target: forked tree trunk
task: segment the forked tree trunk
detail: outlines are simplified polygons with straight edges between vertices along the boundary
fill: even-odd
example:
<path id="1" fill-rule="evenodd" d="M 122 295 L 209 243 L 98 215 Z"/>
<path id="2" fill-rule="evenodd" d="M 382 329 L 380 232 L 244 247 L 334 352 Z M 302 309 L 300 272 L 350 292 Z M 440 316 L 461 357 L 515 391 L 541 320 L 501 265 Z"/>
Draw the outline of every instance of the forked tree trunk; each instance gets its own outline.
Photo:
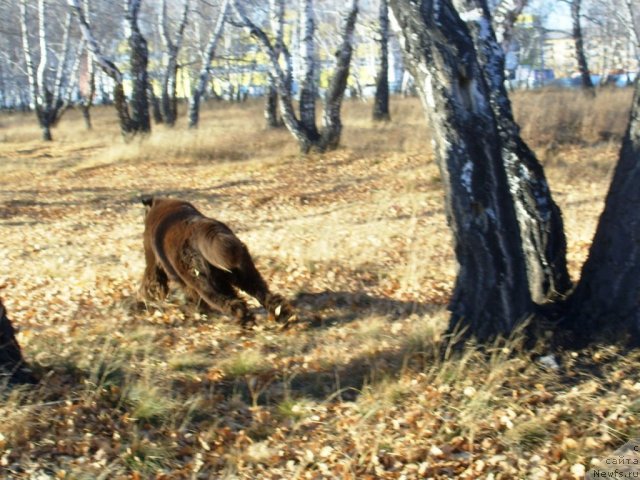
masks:
<path id="1" fill-rule="evenodd" d="M 1 299 L 0 301 L 0 377 L 8 378 L 9 383 L 35 383 L 36 380 L 29 370 L 22 356 L 20 347 L 15 337 L 15 331 L 11 323 L 6 314 L 6 311 Z"/>
<path id="2" fill-rule="evenodd" d="M 373 119 L 377 121 L 390 121 L 389 104 L 388 58 L 389 27 L 388 4 L 388 0 L 380 0 L 379 11 L 379 38 L 380 60 L 379 66 L 376 75 L 376 88 L 374 100 L 373 115 Z"/>
<path id="3" fill-rule="evenodd" d="M 500 335 L 507 335 L 533 312 L 533 304 L 529 290 L 526 264 L 519 232 L 518 222 L 502 158 L 500 133 L 489 100 L 489 92 L 466 25 L 461 21 L 450 0 L 391 0 L 390 4 L 401 29 L 406 63 L 411 70 L 432 129 L 436 158 L 443 180 L 447 218 L 452 231 L 459 270 L 452 299 L 449 307 L 452 313 L 449 332 L 461 328 L 481 341 Z"/>
<path id="4" fill-rule="evenodd" d="M 69 81 L 66 86 L 66 92 L 62 85 L 66 75 L 71 76 L 66 72 L 70 47 L 71 14 L 68 14 L 63 28 L 63 39 L 55 76 L 53 81 L 46 75 L 49 68 L 49 52 L 51 48 L 47 38 L 47 21 L 45 17 L 49 12 L 48 6 L 45 0 L 38 0 L 37 5 L 38 26 L 39 60 L 37 70 L 35 65 L 29 37 L 29 28 L 27 14 L 27 0 L 21 0 L 19 5 L 21 34 L 29 86 L 43 140 L 48 141 L 52 140 L 51 128 L 57 123 L 67 108 L 66 95 L 70 92 Z"/>
<path id="5" fill-rule="evenodd" d="M 582 0 L 571 0 L 572 33 L 575 46 L 576 58 L 581 78 L 581 84 L 583 89 L 593 94 L 595 93 L 593 82 L 592 82 L 584 48 L 584 40 L 581 27 L 580 18 L 580 13 Z"/>
<path id="6" fill-rule="evenodd" d="M 352 0 L 341 31 L 341 43 L 335 55 L 336 59 L 336 65 L 325 96 L 323 114 L 323 125 L 318 150 L 322 152 L 336 149 L 339 144 L 342 132 L 341 107 L 348 78 L 353 50 L 355 24 L 358 13 L 358 0 Z"/>
<path id="7" fill-rule="evenodd" d="M 298 142 L 301 152 L 306 153 L 313 151 L 323 152 L 338 147 L 342 126 L 340 119 L 340 111 L 349 71 L 349 64 L 352 53 L 353 32 L 358 9 L 358 0 L 351 0 L 342 31 L 341 43 L 336 54 L 336 67 L 326 93 L 323 117 L 323 131 L 319 132 L 314 121 L 313 128 L 306 125 L 297 117 L 293 106 L 292 81 L 292 61 L 286 46 L 282 47 L 285 58 L 286 71 L 280 66 L 277 53 L 267 34 L 251 20 L 242 6 L 236 1 L 232 3 L 235 12 L 253 37 L 256 38 L 269 60 L 270 68 L 270 73 L 275 80 L 280 100 L 280 110 L 284 124 Z"/>
<path id="8" fill-rule="evenodd" d="M 511 105 L 504 84 L 504 53 L 492 31 L 489 11 L 485 0 L 454 0 L 454 5 L 462 18 L 466 20 L 484 80 L 489 92 L 489 101 L 497 123 L 500 140 L 502 158 L 515 208 L 522 240 L 532 298 L 536 303 L 543 303 L 565 295 L 571 287 L 566 261 L 566 240 L 561 212 L 553 199 L 542 167 L 533 152 L 522 139 L 512 113 Z"/>
<path id="9" fill-rule="evenodd" d="M 640 211 L 637 207 L 640 203 L 640 119 L 640 81 L 636 78 L 634 99 L 628 128 L 622 144 L 619 159 L 587 260 L 582 270 L 581 279 L 571 299 L 574 326 L 574 330 L 589 339 L 601 332 L 622 336 L 626 333 L 631 333 L 637 342 L 640 338 Z"/>

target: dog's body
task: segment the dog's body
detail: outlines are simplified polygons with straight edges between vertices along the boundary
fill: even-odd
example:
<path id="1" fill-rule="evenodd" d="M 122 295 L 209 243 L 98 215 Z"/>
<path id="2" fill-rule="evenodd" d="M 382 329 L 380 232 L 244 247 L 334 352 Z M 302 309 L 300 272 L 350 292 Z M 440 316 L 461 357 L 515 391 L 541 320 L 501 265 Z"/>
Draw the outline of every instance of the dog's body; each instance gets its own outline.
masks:
<path id="1" fill-rule="evenodd" d="M 188 296 L 194 300 L 202 300 L 210 307 L 236 318 L 244 325 L 254 323 L 254 318 L 244 301 L 236 294 L 236 287 L 256 298 L 272 317 L 278 320 L 289 321 L 293 315 L 291 307 L 280 295 L 272 294 L 263 278 L 257 270 L 247 248 L 224 223 L 205 216 L 188 202 L 165 198 L 151 198 L 141 200 L 146 207 L 144 242 L 146 266 L 140 291 L 144 297 L 164 299 L 168 292 L 168 280 L 175 281 L 185 288 Z"/>

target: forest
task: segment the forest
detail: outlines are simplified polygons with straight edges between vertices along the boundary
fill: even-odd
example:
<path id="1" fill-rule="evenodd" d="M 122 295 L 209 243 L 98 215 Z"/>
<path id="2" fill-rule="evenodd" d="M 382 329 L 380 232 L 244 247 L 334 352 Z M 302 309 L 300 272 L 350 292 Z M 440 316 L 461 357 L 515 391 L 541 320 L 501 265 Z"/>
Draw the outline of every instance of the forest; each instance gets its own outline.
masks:
<path id="1" fill-rule="evenodd" d="M 9 479 L 382 478 L 542 479 L 627 478 L 640 474 L 640 374 L 640 190 L 640 9 L 630 0 L 350 0 L 346 2 L 303 0 L 21 0 L 0 2 L 0 416 L 0 474 Z"/>

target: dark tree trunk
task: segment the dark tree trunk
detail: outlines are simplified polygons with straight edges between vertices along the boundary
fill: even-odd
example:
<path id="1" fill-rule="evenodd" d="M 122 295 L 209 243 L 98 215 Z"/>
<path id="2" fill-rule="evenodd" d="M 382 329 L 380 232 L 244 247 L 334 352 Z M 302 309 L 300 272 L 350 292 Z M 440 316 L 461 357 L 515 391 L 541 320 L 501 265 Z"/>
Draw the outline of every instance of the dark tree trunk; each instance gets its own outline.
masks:
<path id="1" fill-rule="evenodd" d="M 170 52 L 169 64 L 167 67 L 163 81 L 162 96 L 161 94 L 162 116 L 166 125 L 172 127 L 175 125 L 177 118 L 177 73 L 178 69 L 177 62 L 177 53 Z"/>
<path id="2" fill-rule="evenodd" d="M 272 34 L 274 39 L 273 44 L 277 60 L 279 61 L 283 53 L 285 57 L 285 61 L 289 62 L 290 60 L 288 53 L 285 48 L 284 41 L 284 30 L 285 0 L 270 0 L 269 5 L 270 21 Z M 285 126 L 278 116 L 278 94 L 276 80 L 273 75 L 269 75 L 269 81 L 268 90 L 265 103 L 264 114 L 267 128 L 279 128 Z"/>
<path id="3" fill-rule="evenodd" d="M 518 126 L 513 117 L 510 101 L 504 85 L 504 54 L 490 28 L 484 28 L 491 24 L 486 0 L 454 0 L 454 5 L 463 18 L 468 19 L 468 25 L 484 80 L 489 90 L 489 99 L 497 124 L 501 142 L 502 157 L 519 224 L 527 268 L 530 291 L 534 301 L 540 303 L 565 295 L 571 286 L 566 263 L 566 240 L 561 212 L 553 199 L 542 167 L 533 152 L 521 138 Z"/>
<path id="4" fill-rule="evenodd" d="M 130 2 L 127 18 L 131 32 L 128 39 L 128 43 L 130 50 L 130 64 L 132 79 L 132 91 L 130 103 L 131 109 L 131 119 L 133 130 L 138 133 L 146 133 L 151 131 L 148 100 L 147 93 L 147 87 L 149 82 L 147 69 L 148 61 L 148 50 L 147 41 L 141 33 L 138 27 L 138 12 L 140 1 Z"/>
<path id="5" fill-rule="evenodd" d="M 388 4 L 388 0 L 380 0 L 379 13 L 379 26 L 380 62 L 376 77 L 376 88 L 374 100 L 373 115 L 373 119 L 377 121 L 390 121 L 389 104 L 388 58 L 389 25 Z"/>
<path id="6" fill-rule="evenodd" d="M 88 73 L 89 91 L 85 94 L 81 104 L 81 109 L 86 129 L 91 131 L 92 127 L 91 115 L 90 111 L 92 107 L 96 90 L 95 73 L 95 66 L 93 61 L 89 52 L 87 52 L 87 67 Z"/>
<path id="7" fill-rule="evenodd" d="M 154 92 L 153 87 L 150 82 L 148 89 L 148 93 L 149 101 L 151 105 L 151 109 L 154 121 L 157 124 L 162 124 L 164 120 L 163 119 L 161 107 L 160 102 Z"/>
<path id="8" fill-rule="evenodd" d="M 278 117 L 278 98 L 277 89 L 274 84 L 275 82 L 270 78 L 270 83 L 267 94 L 265 104 L 264 114 L 266 122 L 267 128 L 279 128 L 283 126 L 283 124 Z"/>
<path id="9" fill-rule="evenodd" d="M 123 86 L 121 83 L 116 83 L 114 87 L 113 98 L 114 96 L 114 104 L 118 116 L 121 132 L 125 140 L 131 133 L 135 133 L 132 120 L 130 116 L 126 98 Z"/>
<path id="10" fill-rule="evenodd" d="M 405 59 L 414 77 L 433 132 L 436 157 L 444 185 L 447 218 L 453 234 L 455 251 L 459 267 L 454 293 L 449 307 L 452 313 L 449 331 L 453 332 L 460 328 L 465 329 L 464 334 L 483 341 L 499 335 L 508 335 L 521 322 L 529 317 L 533 309 L 518 222 L 502 158 L 500 133 L 493 111 L 488 101 L 489 91 L 475 54 L 474 45 L 466 26 L 460 19 L 450 0 L 391 0 L 390 5 L 402 31 Z"/>
<path id="11" fill-rule="evenodd" d="M 594 86 L 592 82 L 584 49 L 584 41 L 581 28 L 580 17 L 580 13 L 582 0 L 571 0 L 572 33 L 575 44 L 576 58 L 581 78 L 581 82 L 582 88 L 593 94 L 595 93 Z"/>
<path id="12" fill-rule="evenodd" d="M 131 118 L 136 132 L 145 133 L 151 131 L 149 112 L 149 107 L 147 97 L 147 86 L 148 82 L 147 73 L 148 53 L 146 41 L 141 34 L 136 34 L 130 38 L 131 58 L 131 67 L 133 78 L 133 85 L 131 99 Z"/>
<path id="13" fill-rule="evenodd" d="M 634 98 L 629 125 L 621 147 L 619 159 L 587 260 L 583 268 L 580 281 L 571 299 L 574 325 L 574 330 L 587 338 L 596 336 L 600 333 L 618 334 L 631 333 L 637 341 L 640 337 L 640 211 L 637 207 L 640 203 L 640 119 L 640 82 L 636 80 Z"/>
<path id="14" fill-rule="evenodd" d="M 9 383 L 35 383 L 35 379 L 28 369 L 23 359 L 20 347 L 15 337 L 15 331 L 10 321 L 7 317 L 5 307 L 0 299 L 0 371 L 3 375 L 2 376 L 8 377 Z"/>
<path id="15" fill-rule="evenodd" d="M 50 108 L 48 105 L 36 106 L 36 113 L 38 118 L 39 124 L 42 134 L 42 141 L 53 141 L 51 130 L 51 123 L 49 119 L 48 111 L 42 110 L 44 109 Z"/>

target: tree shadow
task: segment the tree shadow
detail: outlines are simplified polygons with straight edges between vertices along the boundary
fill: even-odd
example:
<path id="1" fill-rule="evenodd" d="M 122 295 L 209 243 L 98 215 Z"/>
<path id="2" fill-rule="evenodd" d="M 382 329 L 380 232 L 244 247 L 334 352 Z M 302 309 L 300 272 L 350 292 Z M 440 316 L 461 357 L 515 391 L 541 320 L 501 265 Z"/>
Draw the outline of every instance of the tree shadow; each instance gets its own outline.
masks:
<path id="1" fill-rule="evenodd" d="M 368 314 L 370 315 L 383 316 L 391 320 L 396 320 L 413 314 L 424 315 L 437 312 L 442 309 L 444 305 L 392 299 L 388 297 L 373 296 L 363 292 L 335 291 L 327 290 L 320 292 L 299 292 L 293 300 L 293 304 L 301 313 L 303 318 L 310 318 L 309 327 L 314 328 L 325 328 L 333 325 L 349 323 Z"/>

